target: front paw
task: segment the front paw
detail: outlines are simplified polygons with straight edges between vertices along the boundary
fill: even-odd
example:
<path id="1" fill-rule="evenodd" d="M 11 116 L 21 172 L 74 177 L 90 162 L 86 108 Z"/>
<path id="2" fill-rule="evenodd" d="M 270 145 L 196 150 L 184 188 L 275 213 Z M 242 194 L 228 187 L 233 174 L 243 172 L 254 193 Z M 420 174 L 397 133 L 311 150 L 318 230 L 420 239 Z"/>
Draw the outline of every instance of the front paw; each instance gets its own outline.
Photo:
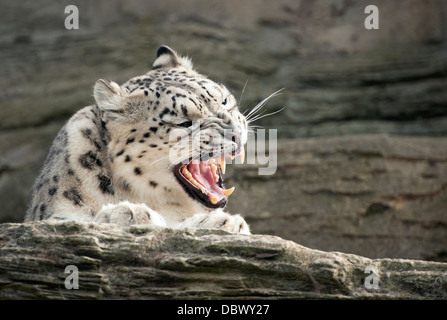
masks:
<path id="1" fill-rule="evenodd" d="M 180 226 L 186 228 L 213 228 L 222 229 L 229 232 L 250 235 L 249 227 L 245 220 L 239 215 L 232 215 L 222 212 L 211 214 L 197 214 L 190 218 L 184 221 Z"/>
<path id="2" fill-rule="evenodd" d="M 134 204 L 127 201 L 124 201 L 117 204 L 112 204 L 104 205 L 100 211 L 96 215 L 93 222 L 102 223 L 112 223 L 126 226 L 140 224 L 150 224 L 160 226 L 166 226 L 166 223 L 164 219 L 160 214 L 146 206 L 145 204 Z"/>

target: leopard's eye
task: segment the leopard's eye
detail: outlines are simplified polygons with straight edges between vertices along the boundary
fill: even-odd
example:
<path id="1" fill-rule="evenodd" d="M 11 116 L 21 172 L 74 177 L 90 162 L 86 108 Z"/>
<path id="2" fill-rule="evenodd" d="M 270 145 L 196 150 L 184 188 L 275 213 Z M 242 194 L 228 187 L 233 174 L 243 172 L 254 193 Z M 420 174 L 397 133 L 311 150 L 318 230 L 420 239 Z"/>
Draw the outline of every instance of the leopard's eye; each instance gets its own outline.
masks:
<path id="1" fill-rule="evenodd" d="M 177 124 L 177 126 L 187 128 L 191 127 L 193 125 L 192 121 L 187 121 Z"/>

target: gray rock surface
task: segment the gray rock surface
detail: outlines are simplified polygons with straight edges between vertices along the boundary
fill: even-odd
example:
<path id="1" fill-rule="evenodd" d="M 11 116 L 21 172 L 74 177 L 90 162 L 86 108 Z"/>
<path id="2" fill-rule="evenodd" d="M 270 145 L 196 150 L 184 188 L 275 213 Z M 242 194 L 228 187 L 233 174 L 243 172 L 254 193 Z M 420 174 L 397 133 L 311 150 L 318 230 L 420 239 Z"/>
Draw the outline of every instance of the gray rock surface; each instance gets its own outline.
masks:
<path id="1" fill-rule="evenodd" d="M 144 226 L 121 227 L 116 225 L 99 225 L 75 222 L 56 223 L 50 222 L 20 224 L 0 224 L 0 299 L 149 299 L 153 298 L 174 299 L 269 299 L 320 299 L 447 299 L 447 263 L 397 259 L 369 259 L 359 256 L 335 252 L 326 252 L 310 249 L 274 236 L 259 235 L 245 236 L 230 234 L 216 230 L 192 230 L 154 229 Z M 65 289 L 65 280 L 72 273 L 64 272 L 68 265 L 77 266 L 79 289 Z M 367 270 L 372 267 L 377 274 Z"/>
<path id="2" fill-rule="evenodd" d="M 275 174 L 262 176 L 258 174 L 259 165 L 230 165 L 226 177 L 226 187 L 236 186 L 235 192 L 230 196 L 228 211 L 243 214 L 255 233 L 274 234 L 312 248 L 328 251 L 341 251 L 376 258 L 382 257 L 420 259 L 446 261 L 447 255 L 447 138 L 408 137 L 381 135 L 362 135 L 341 137 L 283 140 L 278 143 L 277 154 L 278 167 Z"/>
<path id="3" fill-rule="evenodd" d="M 51 121 L 63 119 L 92 101 L 91 87 L 98 78 L 108 78 L 123 82 L 131 76 L 145 72 L 151 64 L 155 51 L 160 44 L 167 44 L 192 57 L 201 71 L 226 84 L 238 94 L 249 80 L 242 105 L 249 108 L 277 89 L 286 88 L 283 95 L 271 102 L 272 111 L 287 105 L 283 113 L 259 123 L 278 128 L 281 137 L 301 137 L 367 133 L 386 133 L 410 135 L 446 135 L 447 37 L 447 4 L 441 1 L 407 1 L 403 9 L 399 0 L 375 2 L 380 10 L 380 30 L 365 30 L 364 25 L 366 1 L 300 1 L 290 0 L 274 1 L 258 0 L 254 2 L 226 1 L 222 3 L 199 0 L 191 2 L 165 1 L 161 3 L 136 0 L 123 4 L 118 1 L 61 1 L 56 4 L 49 0 L 17 2 L 3 1 L 0 16 L 0 74 L 0 126 L 2 130 L 44 125 Z M 80 30 L 65 30 L 64 25 L 64 9 L 67 4 L 79 5 Z"/>

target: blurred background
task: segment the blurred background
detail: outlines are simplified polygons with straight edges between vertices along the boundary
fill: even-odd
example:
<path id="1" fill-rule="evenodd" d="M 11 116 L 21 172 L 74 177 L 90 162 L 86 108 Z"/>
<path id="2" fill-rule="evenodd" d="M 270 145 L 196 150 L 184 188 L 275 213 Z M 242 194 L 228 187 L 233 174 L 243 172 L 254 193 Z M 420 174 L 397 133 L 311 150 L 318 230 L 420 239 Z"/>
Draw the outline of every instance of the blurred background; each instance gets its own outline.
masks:
<path id="1" fill-rule="evenodd" d="M 447 1 L 439 0 L 329 0 L 173 1 L 114 0 L 12 1 L 0 0 L 0 222 L 20 222 L 24 217 L 32 186 L 55 136 L 66 120 L 81 107 L 93 103 L 92 88 L 96 79 L 103 78 L 122 83 L 133 76 L 145 73 L 153 63 L 157 48 L 163 43 L 192 58 L 198 71 L 226 84 L 238 98 L 247 82 L 241 105 L 242 110 L 249 109 L 276 90 L 285 88 L 280 95 L 269 102 L 265 109 L 272 112 L 286 107 L 281 113 L 260 120 L 257 124 L 278 131 L 278 168 L 273 176 L 259 176 L 257 165 L 234 165 L 227 168 L 226 186 L 236 186 L 236 191 L 230 198 L 228 210 L 245 216 L 254 233 L 277 235 L 315 249 L 352 253 L 370 257 L 408 258 L 447 261 Z M 379 8 L 379 30 L 366 30 L 364 9 L 371 3 Z M 79 30 L 65 30 L 65 6 L 75 4 L 79 10 Z"/>

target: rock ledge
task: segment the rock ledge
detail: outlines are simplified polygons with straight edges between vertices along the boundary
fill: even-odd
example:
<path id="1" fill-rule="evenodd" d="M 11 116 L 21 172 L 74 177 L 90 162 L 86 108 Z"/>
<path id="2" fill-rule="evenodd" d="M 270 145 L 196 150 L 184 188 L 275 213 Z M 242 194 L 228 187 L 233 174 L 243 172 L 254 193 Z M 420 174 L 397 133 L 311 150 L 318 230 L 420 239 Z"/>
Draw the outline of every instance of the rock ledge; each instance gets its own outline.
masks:
<path id="1" fill-rule="evenodd" d="M 372 259 L 350 254 L 313 250 L 275 236 L 261 235 L 244 236 L 231 234 L 217 230 L 181 230 L 140 226 L 124 227 L 108 224 L 101 225 L 77 222 L 35 222 L 19 224 L 0 224 L 0 299 L 9 299 L 321 299 L 447 299 L 447 263 L 398 259 Z M 68 265 L 75 265 L 79 271 L 79 289 L 66 289 L 64 283 L 69 273 L 63 273 Z M 374 273 L 364 273 L 368 266 L 377 269 L 378 289 L 367 289 L 365 283 L 373 284 Z"/>

